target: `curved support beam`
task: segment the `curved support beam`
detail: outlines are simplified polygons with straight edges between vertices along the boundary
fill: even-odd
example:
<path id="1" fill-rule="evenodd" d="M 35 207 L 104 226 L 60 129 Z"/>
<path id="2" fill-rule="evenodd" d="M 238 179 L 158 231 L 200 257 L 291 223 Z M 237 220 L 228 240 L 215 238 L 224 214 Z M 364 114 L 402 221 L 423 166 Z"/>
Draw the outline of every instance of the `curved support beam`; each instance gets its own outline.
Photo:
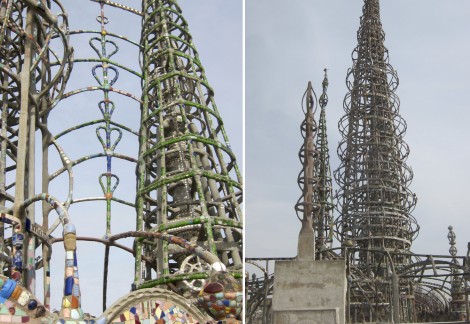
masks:
<path id="1" fill-rule="evenodd" d="M 128 231 L 120 234 L 110 236 L 108 239 L 111 242 L 125 238 L 132 237 L 146 238 L 150 239 L 155 238 L 167 241 L 167 242 L 176 244 L 180 246 L 185 249 L 189 253 L 193 253 L 202 259 L 211 266 L 213 270 L 218 271 L 223 271 L 226 269 L 225 265 L 221 262 L 217 256 L 213 254 L 199 246 L 193 245 L 188 241 L 182 238 L 176 236 L 155 232 Z"/>

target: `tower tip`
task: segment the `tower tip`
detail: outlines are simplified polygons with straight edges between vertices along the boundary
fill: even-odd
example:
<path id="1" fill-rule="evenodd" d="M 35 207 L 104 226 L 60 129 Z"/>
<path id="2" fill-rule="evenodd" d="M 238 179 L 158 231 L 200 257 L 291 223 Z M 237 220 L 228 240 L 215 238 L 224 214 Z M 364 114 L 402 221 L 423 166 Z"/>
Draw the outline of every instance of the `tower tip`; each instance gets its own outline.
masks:
<path id="1" fill-rule="evenodd" d="M 322 94 L 320 97 L 320 105 L 322 108 L 326 107 L 328 101 L 327 90 L 329 83 L 328 81 L 327 68 L 324 68 L 324 73 L 325 71 L 324 78 L 322 84 Z"/>

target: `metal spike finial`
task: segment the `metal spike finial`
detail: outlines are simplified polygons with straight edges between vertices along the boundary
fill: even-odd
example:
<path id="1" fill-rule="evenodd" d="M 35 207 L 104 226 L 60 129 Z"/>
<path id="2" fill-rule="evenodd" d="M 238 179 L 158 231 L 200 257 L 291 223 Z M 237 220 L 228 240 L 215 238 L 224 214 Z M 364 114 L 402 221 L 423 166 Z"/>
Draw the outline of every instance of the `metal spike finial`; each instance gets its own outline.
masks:
<path id="1" fill-rule="evenodd" d="M 450 306 L 452 312 L 457 315 L 457 317 L 461 319 L 465 318 L 468 308 L 468 292 L 465 286 L 465 278 L 461 276 L 462 272 L 460 264 L 457 259 L 456 236 L 452 226 L 448 226 L 449 232 L 447 236 L 450 245 L 449 252 L 452 256 L 451 267 L 450 267 L 452 275 L 451 280 L 451 287 L 450 291 L 451 295 Z"/>
<path id="2" fill-rule="evenodd" d="M 456 235 L 454 231 L 452 226 L 448 226 L 449 232 L 447 236 L 450 245 L 449 252 L 454 258 L 452 260 L 453 263 L 456 263 L 457 261 L 455 257 L 457 255 L 456 240 Z"/>
<path id="3" fill-rule="evenodd" d="M 312 86 L 311 82 L 308 82 L 307 90 L 305 92 L 302 101 L 302 108 L 305 113 L 305 117 L 300 127 L 302 136 L 304 141 L 299 151 L 299 159 L 303 167 L 298 176 L 298 183 L 299 187 L 302 191 L 302 194 L 295 206 L 296 213 L 300 221 L 313 220 L 313 194 L 316 184 L 316 179 L 314 178 L 315 170 L 315 159 L 318 153 L 315 148 L 314 140 L 318 131 L 314 116 L 316 110 L 315 103 L 317 98 Z"/>
<path id="4" fill-rule="evenodd" d="M 328 81 L 327 68 L 325 68 L 324 71 L 324 78 L 322 84 L 322 90 L 323 90 L 319 100 L 319 104 L 322 109 L 327 106 L 328 100 L 327 91 L 329 83 Z"/>

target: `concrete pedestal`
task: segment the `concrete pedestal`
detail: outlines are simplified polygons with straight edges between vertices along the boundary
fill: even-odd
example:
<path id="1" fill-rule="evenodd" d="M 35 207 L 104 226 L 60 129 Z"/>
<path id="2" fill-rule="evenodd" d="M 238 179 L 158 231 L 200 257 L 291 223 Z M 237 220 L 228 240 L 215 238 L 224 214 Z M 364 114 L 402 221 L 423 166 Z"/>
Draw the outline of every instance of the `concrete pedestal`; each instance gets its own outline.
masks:
<path id="1" fill-rule="evenodd" d="M 335 324 L 345 324 L 346 280 L 345 264 L 344 260 L 333 261 L 325 260 L 311 260 L 309 261 L 277 261 L 275 264 L 274 287 L 273 306 L 273 324 L 280 324 L 290 323 L 321 324 L 328 323 Z"/>

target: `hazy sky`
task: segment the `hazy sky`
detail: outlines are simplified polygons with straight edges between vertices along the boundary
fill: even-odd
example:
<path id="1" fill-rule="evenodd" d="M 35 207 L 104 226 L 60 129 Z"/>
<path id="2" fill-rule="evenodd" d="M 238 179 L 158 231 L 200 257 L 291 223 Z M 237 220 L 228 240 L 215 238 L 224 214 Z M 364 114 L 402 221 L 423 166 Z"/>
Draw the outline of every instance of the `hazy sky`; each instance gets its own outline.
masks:
<path id="1" fill-rule="evenodd" d="M 179 0 L 180 4 L 197 48 L 209 82 L 215 91 L 215 101 L 224 121 L 231 144 L 241 167 L 242 157 L 242 2 L 238 0 L 219 1 L 215 0 Z M 97 316 L 101 314 L 102 285 L 104 246 L 98 243 L 78 242 L 78 261 L 83 310 Z M 51 113 L 49 119 L 49 129 L 54 134 L 81 123 L 102 118 L 97 103 L 104 98 L 102 91 L 86 93 L 63 100 Z M 108 307 L 115 301 L 129 292 L 134 276 L 134 261 L 131 255 L 114 248 L 111 250 L 108 283 Z M 69 211 L 72 222 L 77 226 L 77 236 L 103 237 L 105 233 L 106 208 L 105 201 L 91 203 L 73 204 Z M 92 159 L 74 167 L 74 199 L 103 196 L 98 180 L 100 174 L 106 171 L 106 159 Z M 72 160 L 103 151 L 95 133 L 96 125 L 73 132 L 59 139 L 59 143 Z M 99 31 L 100 27 L 95 18 L 101 14 L 99 4 L 86 0 L 61 0 L 69 16 L 70 30 L 85 29 Z M 107 30 L 139 42 L 141 22 L 137 16 L 106 6 L 105 14 L 109 19 Z M 135 199 L 135 164 L 113 158 L 112 170 L 121 180 L 113 196 L 133 203 Z M 138 102 L 111 92 L 110 97 L 117 105 L 112 119 L 138 131 L 140 112 Z M 63 288 L 63 274 L 64 258 L 62 243 L 53 246 L 52 271 L 52 309 L 59 309 Z M 135 229 L 135 209 L 113 203 L 111 230 L 113 234 Z M 97 84 L 90 70 L 98 63 L 76 63 L 66 92 Z M 112 59 L 139 72 L 138 50 L 125 42 L 116 40 L 120 50 Z M 88 44 L 88 40 L 99 35 L 71 36 L 71 43 L 75 50 L 75 59 L 97 57 Z M 113 87 L 130 92 L 140 98 L 140 79 L 120 69 L 120 77 Z M 116 146 L 116 152 L 137 158 L 138 141 L 136 136 L 124 132 L 121 142 Z M 49 192 L 63 201 L 66 197 L 68 182 L 64 174 L 51 184 Z M 51 148 L 50 174 L 60 166 L 57 155 Z M 38 283 L 38 295 L 42 297 L 42 270 L 37 273 Z M 140 8 L 140 2 L 116 1 L 123 4 Z M 37 222 L 41 222 L 39 202 L 36 206 Z M 120 242 L 131 247 L 133 239 Z M 36 192 L 41 192 L 40 182 L 38 178 Z M 51 212 L 51 223 L 58 216 Z M 61 228 L 53 234 L 60 237 Z M 99 76 L 102 70 L 97 70 Z"/>
<path id="2" fill-rule="evenodd" d="M 280 0 L 258 0 L 246 2 L 246 233 L 245 242 L 247 257 L 295 256 L 300 223 L 294 213 L 294 205 L 301 193 L 296 182 L 301 166 L 297 156 L 302 140 L 298 128 L 303 118 L 300 103 L 308 81 L 312 81 L 316 94 L 320 95 L 324 67 L 329 69 L 329 101 L 326 111 L 332 171 L 338 167 L 337 146 L 340 139 L 337 123 L 344 114 L 343 101 L 347 91 L 345 83 L 347 69 L 352 66 L 351 54 L 357 43 L 357 32 L 363 4 L 362 0 L 298 0 L 289 4 Z M 422 229 L 412 248 L 415 253 L 448 254 L 447 226 L 453 225 L 457 236 L 458 255 L 464 255 L 469 238 L 470 220 L 468 206 L 470 172 L 468 167 L 470 159 L 469 97 L 470 81 L 470 40 L 470 2 L 465 0 L 395 0 L 381 2 L 382 24 L 386 34 L 385 45 L 389 50 L 391 65 L 397 70 L 400 83 L 396 92 L 401 101 L 400 114 L 407 121 L 408 129 L 403 140 L 409 144 L 411 153 L 406 163 L 415 171 L 410 189 L 417 194 L 418 202 L 413 214 Z"/>

